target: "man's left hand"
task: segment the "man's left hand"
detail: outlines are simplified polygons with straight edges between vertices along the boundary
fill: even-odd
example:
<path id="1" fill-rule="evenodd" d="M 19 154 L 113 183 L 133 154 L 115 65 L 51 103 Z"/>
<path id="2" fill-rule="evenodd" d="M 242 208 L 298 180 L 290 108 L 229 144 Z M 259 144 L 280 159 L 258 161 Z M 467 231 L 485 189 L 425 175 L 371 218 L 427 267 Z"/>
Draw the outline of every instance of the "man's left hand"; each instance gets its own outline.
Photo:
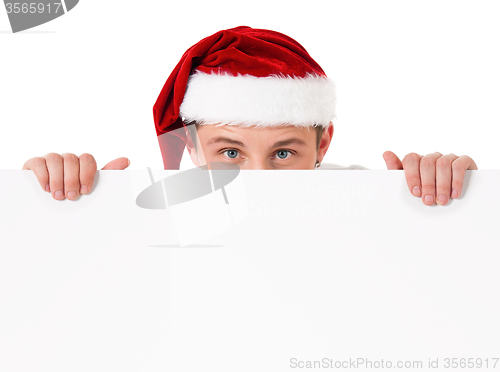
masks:
<path id="1" fill-rule="evenodd" d="M 478 170 L 477 166 L 473 160 L 467 155 L 459 156 L 452 154 L 443 155 L 437 152 L 423 156 L 415 153 L 407 154 L 402 161 L 392 151 L 386 151 L 383 155 L 384 159 L 389 170 L 404 170 L 408 187 L 413 196 L 420 197 L 426 206 L 434 205 L 436 203 L 440 205 L 446 205 L 450 197 L 456 199 L 461 195 L 465 173 L 466 170 Z"/>

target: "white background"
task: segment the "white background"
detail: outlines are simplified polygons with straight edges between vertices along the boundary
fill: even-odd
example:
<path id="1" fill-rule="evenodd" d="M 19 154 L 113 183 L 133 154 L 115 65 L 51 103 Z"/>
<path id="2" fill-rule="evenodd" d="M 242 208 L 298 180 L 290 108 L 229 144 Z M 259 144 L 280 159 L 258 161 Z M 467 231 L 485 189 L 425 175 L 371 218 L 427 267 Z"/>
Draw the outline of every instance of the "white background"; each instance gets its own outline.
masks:
<path id="1" fill-rule="evenodd" d="M 373 169 L 386 169 L 381 154 L 388 149 L 401 156 L 409 152 L 427 153 L 437 151 L 472 155 L 480 169 L 497 169 L 496 156 L 500 71 L 498 6 L 496 1 L 457 2 L 427 1 L 328 1 L 286 2 L 254 1 L 244 7 L 233 2 L 104 1 L 83 0 L 70 13 L 52 22 L 19 34 L 11 34 L 6 13 L 0 10 L 0 169 L 20 169 L 28 158 L 52 152 L 93 153 L 101 167 L 116 157 L 129 156 L 132 169 L 163 168 L 151 110 L 168 75 L 188 46 L 221 29 L 243 25 L 278 30 L 298 40 L 338 84 L 338 117 L 333 141 L 325 161 L 343 164 L 361 164 Z M 93 351 L 89 364 L 105 360 L 142 363 L 147 356 L 168 357 L 152 347 L 154 339 L 143 330 L 160 337 L 164 324 L 151 321 L 162 317 L 162 298 L 152 296 L 166 272 L 158 256 L 168 252 L 143 245 L 168 243 L 154 226 L 160 225 L 157 211 L 137 211 L 136 225 L 126 218 L 129 204 L 122 203 L 125 192 L 117 174 L 107 173 L 93 194 L 74 202 L 57 202 L 41 191 L 33 175 L 27 172 L 21 177 L 31 178 L 31 184 L 12 176 L 0 182 L 3 212 L 2 235 L 4 276 L 23 279 L 16 284 L 34 292 L 17 292 L 2 279 L 2 296 L 37 293 L 19 312 L 15 301 L 3 302 L 16 317 L 9 334 L 18 335 L 15 345 L 6 335 L 2 342 L 21 354 L 30 344 L 32 359 L 18 358 L 31 365 L 50 364 L 49 357 L 60 362 L 79 363 L 78 350 Z M 362 347 L 376 349 L 375 357 L 393 357 L 383 352 L 393 346 L 421 352 L 421 357 L 498 357 L 489 351 L 498 349 L 498 277 L 495 227 L 497 206 L 483 195 L 494 195 L 497 176 L 486 177 L 461 199 L 446 207 L 427 207 L 408 193 L 402 173 L 380 174 L 359 171 L 349 177 L 378 190 L 361 226 L 357 218 L 307 219 L 303 226 L 297 213 L 270 215 L 264 220 L 274 260 L 264 260 L 258 250 L 246 267 L 262 269 L 262 278 L 274 278 L 277 291 L 281 280 L 275 267 L 284 246 L 274 231 L 287 231 L 289 240 L 302 246 L 325 247 L 329 244 L 350 253 L 350 264 L 362 263 L 366 270 L 345 290 L 345 297 L 366 283 L 407 295 L 404 299 L 387 297 L 400 306 L 385 312 L 387 302 L 366 302 L 373 317 L 363 318 L 365 308 L 358 307 L 347 324 L 358 315 L 372 329 Z M 342 172 L 320 172 L 314 177 L 330 179 L 329 195 L 339 188 L 352 190 L 334 178 L 345 176 Z M 389 336 L 379 343 L 375 313 L 392 320 Z M 301 333 L 305 335 L 311 319 L 320 335 L 328 338 L 333 333 L 321 332 L 320 316 L 313 317 L 302 314 Z M 79 323 L 74 311 L 93 315 L 102 321 L 84 331 L 85 323 Z M 354 357 L 363 356 L 356 334 L 343 345 Z M 52 310 L 60 288 L 72 295 L 55 314 Z M 115 340 L 127 344 L 126 331 L 134 332 L 137 350 L 121 349 Z M 145 316 L 147 328 L 133 323 L 123 329 L 127 316 Z M 336 195 L 329 204 L 337 206 L 357 201 Z M 318 279 L 336 272 L 307 267 Z M 279 307 L 295 302 L 291 285 Z M 112 339 L 101 338 L 98 324 L 108 324 L 107 333 Z M 190 314 L 179 306 L 176 313 L 188 324 Z M 303 305 L 296 310 L 320 311 L 323 307 Z M 67 283 L 77 284 L 85 295 L 77 295 Z M 25 324 L 21 334 L 40 336 L 20 338 L 17 324 Z M 136 278 L 157 286 L 138 286 Z M 45 306 L 39 314 L 30 304 Z M 203 338 L 212 324 L 204 322 Z M 123 285 L 113 298 L 115 283 Z M 188 259 L 172 249 L 187 266 Z M 275 205 L 263 198 L 260 206 Z M 319 255 L 310 258 L 326 265 Z M 308 293 L 307 287 L 298 287 L 299 293 Z M 238 348 L 228 337 L 225 344 Z M 380 264 L 370 267 L 370 257 Z M 109 272 L 121 274 L 110 280 Z M 260 235 L 249 234 L 255 243 Z M 49 334 L 52 325 L 59 334 Z M 431 280 L 442 278 L 436 287 Z M 191 341 L 182 339 L 179 348 Z M 102 299 L 109 308 L 101 310 Z M 37 285 L 44 287 L 46 292 L 37 291 Z M 56 271 L 63 263 L 66 271 Z M 81 343 L 88 349 L 73 347 Z M 319 205 L 317 197 L 310 205 Z"/>
<path id="2" fill-rule="evenodd" d="M 386 150 L 394 151 L 401 158 L 410 151 L 424 154 L 436 151 L 472 156 L 480 169 L 498 169 L 496 147 L 500 114 L 498 108 L 500 97 L 500 29 L 498 1 L 287 1 L 256 0 L 239 6 L 233 1 L 99 1 L 83 0 L 66 15 L 42 26 L 17 34 L 11 33 L 6 12 L 0 9 L 0 148 L 0 169 L 21 169 L 26 159 L 52 152 L 92 153 L 101 168 L 112 159 L 126 155 L 131 161 L 131 169 L 164 169 L 152 117 L 152 108 L 165 81 L 186 49 L 201 39 L 222 29 L 243 25 L 280 31 L 299 41 L 337 84 L 338 100 L 338 116 L 333 141 L 324 161 L 346 165 L 359 164 L 375 169 L 386 169 L 382 154 Z M 190 160 L 185 158 L 182 164 L 192 166 Z"/>

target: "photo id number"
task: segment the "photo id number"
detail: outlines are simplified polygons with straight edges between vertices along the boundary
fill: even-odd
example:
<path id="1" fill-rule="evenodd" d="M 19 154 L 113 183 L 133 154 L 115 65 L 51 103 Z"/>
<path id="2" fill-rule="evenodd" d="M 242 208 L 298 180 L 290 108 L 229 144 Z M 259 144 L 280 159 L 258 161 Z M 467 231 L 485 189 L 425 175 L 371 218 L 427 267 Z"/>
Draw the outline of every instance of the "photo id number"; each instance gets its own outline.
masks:
<path id="1" fill-rule="evenodd" d="M 6 3 L 5 5 L 7 9 L 8 14 L 12 13 L 16 14 L 23 13 L 21 14 L 33 13 L 31 14 L 38 13 L 58 13 L 60 8 L 62 4 L 60 3 L 50 3 L 46 4 L 42 3 L 38 3 Z"/>

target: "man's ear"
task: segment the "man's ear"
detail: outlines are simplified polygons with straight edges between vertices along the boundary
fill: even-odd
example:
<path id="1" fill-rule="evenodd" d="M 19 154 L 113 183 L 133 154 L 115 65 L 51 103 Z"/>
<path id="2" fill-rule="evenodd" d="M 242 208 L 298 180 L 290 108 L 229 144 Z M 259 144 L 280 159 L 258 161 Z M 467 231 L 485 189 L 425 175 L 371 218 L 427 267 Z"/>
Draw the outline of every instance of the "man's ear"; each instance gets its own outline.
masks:
<path id="1" fill-rule="evenodd" d="M 187 140 L 186 143 L 186 147 L 188 150 L 189 154 L 191 154 L 191 151 L 194 150 L 194 145 L 191 137 L 189 131 L 186 131 L 186 136 Z"/>
<path id="2" fill-rule="evenodd" d="M 317 160 L 321 163 L 328 149 L 331 142 L 333 136 L 334 130 L 333 122 L 331 121 L 329 125 L 324 131 L 319 144 Z"/>
<path id="3" fill-rule="evenodd" d="M 198 158 L 198 155 L 193 143 L 193 139 L 192 138 L 189 130 L 186 130 L 186 136 L 187 140 L 186 143 L 186 147 L 194 164 L 198 167 L 200 166 Z"/>

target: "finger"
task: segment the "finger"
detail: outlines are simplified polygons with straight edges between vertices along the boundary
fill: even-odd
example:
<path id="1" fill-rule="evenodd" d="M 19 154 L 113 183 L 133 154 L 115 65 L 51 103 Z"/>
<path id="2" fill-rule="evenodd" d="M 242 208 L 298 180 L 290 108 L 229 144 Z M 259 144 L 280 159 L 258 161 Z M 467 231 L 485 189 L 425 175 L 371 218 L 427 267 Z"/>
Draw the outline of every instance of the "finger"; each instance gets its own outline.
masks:
<path id="1" fill-rule="evenodd" d="M 477 166 L 473 160 L 468 156 L 461 156 L 456 158 L 452 164 L 452 190 L 451 197 L 455 199 L 461 196 L 463 186 L 463 181 L 465 174 L 465 170 L 477 170 Z"/>
<path id="2" fill-rule="evenodd" d="M 41 157 L 34 157 L 36 158 L 29 159 L 23 166 L 22 170 L 32 170 L 41 186 L 44 191 L 48 192 L 50 191 L 49 178 L 49 173 L 46 164 L 46 160 Z"/>
<path id="3" fill-rule="evenodd" d="M 448 203 L 451 193 L 452 171 L 452 164 L 455 159 L 459 157 L 453 154 L 449 154 L 440 157 L 436 162 L 436 179 L 437 197 L 436 202 L 440 205 L 445 205 Z"/>
<path id="4" fill-rule="evenodd" d="M 74 200 L 78 198 L 79 194 L 80 186 L 80 180 L 79 176 L 80 170 L 79 161 L 78 157 L 74 154 L 70 153 L 66 153 L 62 155 L 63 159 L 64 169 L 64 189 L 66 197 L 70 200 Z"/>
<path id="5" fill-rule="evenodd" d="M 422 200 L 425 204 L 429 206 L 435 204 L 436 194 L 436 160 L 442 156 L 442 154 L 436 152 L 434 153 L 423 156 L 420 162 L 420 173 L 422 188 Z"/>
<path id="6" fill-rule="evenodd" d="M 388 170 L 402 170 L 403 166 L 399 158 L 394 153 L 390 151 L 387 151 L 383 153 L 383 157 L 386 163 Z"/>
<path id="7" fill-rule="evenodd" d="M 102 169 L 103 170 L 123 170 L 128 167 L 130 163 L 129 159 L 125 157 L 121 157 L 113 160 L 105 165 Z"/>
<path id="8" fill-rule="evenodd" d="M 97 170 L 97 165 L 95 160 L 93 156 L 87 153 L 83 153 L 85 154 L 80 155 L 79 159 L 80 165 L 80 182 L 81 186 L 80 191 L 81 194 L 85 194 L 89 193 L 92 188 L 94 180 L 95 175 Z"/>
<path id="9" fill-rule="evenodd" d="M 51 193 L 53 198 L 59 200 L 64 200 L 64 178 L 63 159 L 59 154 L 55 153 L 49 153 L 43 157 L 45 160 L 49 175 L 49 181 Z"/>
<path id="10" fill-rule="evenodd" d="M 414 196 L 419 197 L 422 195 L 420 171 L 420 162 L 423 156 L 416 153 L 410 153 L 405 156 L 402 163 L 405 174 L 407 185 L 410 191 Z"/>

